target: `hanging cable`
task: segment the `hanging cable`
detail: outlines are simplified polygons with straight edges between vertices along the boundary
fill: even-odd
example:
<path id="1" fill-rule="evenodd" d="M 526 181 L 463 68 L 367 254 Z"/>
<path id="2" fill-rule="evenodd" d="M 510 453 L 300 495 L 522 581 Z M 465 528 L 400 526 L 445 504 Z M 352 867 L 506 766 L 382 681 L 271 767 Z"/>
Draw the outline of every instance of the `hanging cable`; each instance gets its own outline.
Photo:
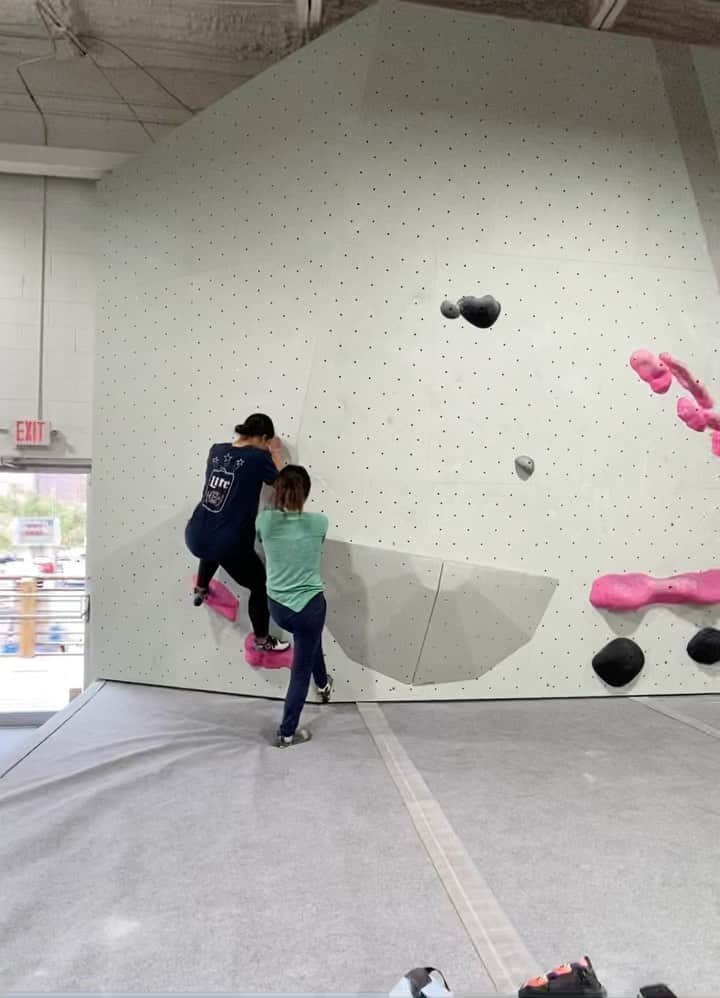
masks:
<path id="1" fill-rule="evenodd" d="M 56 53 L 57 49 L 55 38 L 56 34 L 70 42 L 82 56 L 88 53 L 70 26 L 55 10 L 51 0 L 35 0 L 36 9 L 51 40 Z"/>
<path id="2" fill-rule="evenodd" d="M 189 106 L 173 93 L 151 72 L 123 48 L 98 36 L 83 33 L 80 37 L 87 40 L 96 42 L 114 49 L 119 52 L 139 69 L 172 99 L 191 115 L 195 113 Z"/>
<path id="3" fill-rule="evenodd" d="M 74 32 L 56 11 L 51 0 L 36 0 L 36 8 L 56 51 L 55 33 L 69 40 L 83 56 L 88 56 L 99 71 L 105 75 L 103 69 L 91 54 L 83 42 L 83 38 L 89 41 L 94 41 L 114 49 L 119 52 L 142 72 L 157 86 L 188 113 L 192 115 L 194 111 L 172 92 L 152 73 L 120 46 L 95 35 Z M 121 92 L 111 82 L 106 75 L 105 78 L 124 101 L 125 99 Z"/>
<path id="4" fill-rule="evenodd" d="M 90 60 L 106 81 L 130 111 L 137 122 L 149 138 L 154 144 L 156 140 L 129 100 L 125 97 L 105 71 L 88 51 L 85 56 Z"/>
<path id="5" fill-rule="evenodd" d="M 48 129 L 46 117 L 40 105 L 30 87 L 22 71 L 23 67 L 37 63 L 53 60 L 55 57 L 54 51 L 52 54 L 36 58 L 23 61 L 16 65 L 15 69 L 18 76 L 28 97 L 40 116 L 43 129 L 43 144 L 48 146 Z"/>

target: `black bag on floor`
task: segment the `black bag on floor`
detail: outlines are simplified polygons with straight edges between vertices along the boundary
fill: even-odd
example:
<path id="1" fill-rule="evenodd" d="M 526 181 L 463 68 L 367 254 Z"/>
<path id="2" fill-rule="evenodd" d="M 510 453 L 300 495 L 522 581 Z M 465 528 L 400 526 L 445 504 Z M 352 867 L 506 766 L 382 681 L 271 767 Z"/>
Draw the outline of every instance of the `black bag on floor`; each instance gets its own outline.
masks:
<path id="1" fill-rule="evenodd" d="M 606 998 L 607 992 L 598 979 L 589 957 L 586 956 L 577 962 L 562 965 L 542 976 L 528 981 L 518 992 L 519 998 L 538 998 L 545 995 L 561 998 Z"/>

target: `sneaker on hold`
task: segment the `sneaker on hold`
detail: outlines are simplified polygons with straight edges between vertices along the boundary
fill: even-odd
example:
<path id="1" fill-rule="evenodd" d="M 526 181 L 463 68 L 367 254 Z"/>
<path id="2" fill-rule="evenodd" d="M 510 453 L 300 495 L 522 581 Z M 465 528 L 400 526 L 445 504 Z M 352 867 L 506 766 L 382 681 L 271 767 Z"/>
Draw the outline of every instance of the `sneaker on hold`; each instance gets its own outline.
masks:
<path id="1" fill-rule="evenodd" d="M 197 607 L 201 606 L 207 598 L 208 594 L 208 590 L 195 587 L 193 595 L 193 605 Z"/>
<path id="2" fill-rule="evenodd" d="M 275 746 L 282 748 L 289 747 L 307 742 L 312 739 L 311 733 L 305 728 L 298 728 L 293 736 L 284 736 L 278 731 L 275 740 Z"/>
<path id="3" fill-rule="evenodd" d="M 567 998 L 606 998 L 607 992 L 598 979 L 588 956 L 574 963 L 561 965 L 545 975 L 528 981 L 518 992 L 519 998 L 534 998 L 545 995 Z"/>
<path id="4" fill-rule="evenodd" d="M 255 645 L 256 650 L 260 652 L 285 652 L 290 646 L 290 642 L 284 641 L 272 636 L 270 636 L 263 641 L 258 641 L 256 638 Z"/>
<path id="5" fill-rule="evenodd" d="M 328 675 L 328 680 L 326 686 L 322 688 L 317 689 L 323 703 L 326 704 L 330 701 L 334 684 L 333 676 Z"/>

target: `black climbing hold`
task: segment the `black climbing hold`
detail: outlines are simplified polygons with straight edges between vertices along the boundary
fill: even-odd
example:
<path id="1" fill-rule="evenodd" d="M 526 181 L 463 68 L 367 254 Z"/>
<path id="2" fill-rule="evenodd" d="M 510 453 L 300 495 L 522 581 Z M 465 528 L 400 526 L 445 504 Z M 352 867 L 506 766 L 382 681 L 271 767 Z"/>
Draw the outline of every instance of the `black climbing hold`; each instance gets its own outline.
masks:
<path id="1" fill-rule="evenodd" d="M 461 315 L 469 322 L 478 328 L 489 328 L 495 323 L 501 312 L 501 305 L 492 295 L 486 295 L 480 298 L 467 296 L 460 299 L 457 304 Z"/>
<path id="2" fill-rule="evenodd" d="M 610 686 L 618 688 L 627 685 L 639 675 L 645 663 L 645 658 L 642 650 L 635 642 L 628 638 L 620 637 L 608 643 L 592 660 L 592 667 L 601 680 Z"/>
<path id="3" fill-rule="evenodd" d="M 457 319 L 461 314 L 457 304 L 447 299 L 442 302 L 440 309 L 443 316 L 450 319 Z"/>
<path id="4" fill-rule="evenodd" d="M 707 627 L 700 630 L 690 641 L 687 646 L 687 652 L 691 659 L 700 664 L 713 665 L 720 662 L 720 630 L 711 627 Z"/>

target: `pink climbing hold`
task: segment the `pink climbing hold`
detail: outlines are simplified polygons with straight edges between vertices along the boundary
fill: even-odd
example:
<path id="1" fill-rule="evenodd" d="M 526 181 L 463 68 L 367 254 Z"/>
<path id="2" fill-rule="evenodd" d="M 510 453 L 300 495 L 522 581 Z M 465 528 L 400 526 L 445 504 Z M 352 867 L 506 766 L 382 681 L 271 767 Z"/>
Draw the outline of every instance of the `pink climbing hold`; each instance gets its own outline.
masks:
<path id="1" fill-rule="evenodd" d="M 692 400 L 685 397 L 678 399 L 677 412 L 680 419 L 692 430 L 702 432 L 708 428 L 714 431 L 711 444 L 713 454 L 720 457 L 720 431 L 720 413 L 713 410 L 714 402 L 708 390 L 698 379 L 693 376 L 685 365 L 668 353 L 662 353 L 657 357 L 648 350 L 640 349 L 631 355 L 630 364 L 643 381 L 649 384 L 654 392 L 662 394 L 668 391 L 674 377 L 680 385 L 692 394 Z"/>
<path id="2" fill-rule="evenodd" d="M 684 397 L 680 397 L 677 403 L 677 413 L 680 419 L 690 428 L 698 432 L 703 432 L 708 426 L 708 411 L 700 407 L 696 401 Z"/>
<path id="3" fill-rule="evenodd" d="M 208 594 L 205 600 L 205 604 L 210 609 L 234 623 L 236 621 L 239 607 L 239 602 L 232 592 L 223 584 L 215 579 L 210 582 Z M 193 577 L 193 586 L 197 586 L 197 577 Z"/>
<path id="4" fill-rule="evenodd" d="M 704 604 L 720 603 L 720 570 L 712 570 L 686 573 L 666 578 L 656 578 L 642 573 L 631 573 L 602 576 L 595 580 L 591 588 L 590 601 L 594 607 L 620 611 L 636 610 L 648 605 L 661 603 L 670 604 Z"/>
<path id="5" fill-rule="evenodd" d="M 684 364 L 667 353 L 661 353 L 658 361 L 667 368 L 683 388 L 691 393 L 699 405 L 704 409 L 710 409 L 714 408 L 714 402 L 707 389 L 699 380 L 692 375 Z"/>
<path id="6" fill-rule="evenodd" d="M 293 660 L 293 646 L 281 652 L 273 652 L 259 651 L 255 645 L 255 638 L 253 634 L 249 634 L 245 640 L 244 649 L 246 662 L 254 668 L 276 669 L 285 668 L 292 668 Z"/>
<path id="7" fill-rule="evenodd" d="M 707 410 L 700 407 L 698 403 L 682 396 L 677 402 L 677 412 L 679 417 L 687 426 L 696 431 L 701 432 L 708 428 L 714 431 L 711 445 L 714 455 L 720 456 L 717 449 L 716 436 L 720 430 L 720 413 L 713 410 Z"/>
<path id="8" fill-rule="evenodd" d="M 649 384 L 654 393 L 663 394 L 668 391 L 672 383 L 672 373 L 663 361 L 647 350 L 642 349 L 634 352 L 630 358 L 630 365 L 644 382 Z"/>

